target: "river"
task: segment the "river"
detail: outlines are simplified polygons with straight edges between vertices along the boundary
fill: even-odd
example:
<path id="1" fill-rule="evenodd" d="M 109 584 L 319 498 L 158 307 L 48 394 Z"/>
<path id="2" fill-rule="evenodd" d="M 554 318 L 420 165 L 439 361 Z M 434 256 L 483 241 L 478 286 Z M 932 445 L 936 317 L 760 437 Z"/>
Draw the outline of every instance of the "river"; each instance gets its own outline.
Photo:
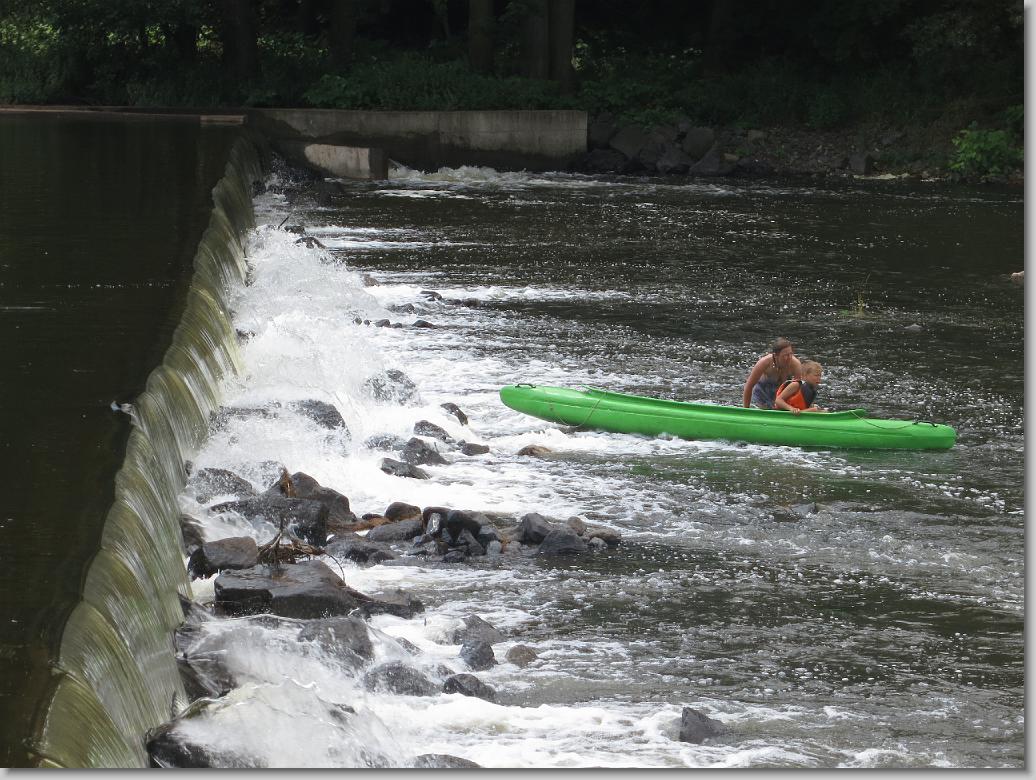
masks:
<path id="1" fill-rule="evenodd" d="M 374 616 L 376 663 L 403 658 L 434 680 L 465 668 L 448 636 L 466 615 L 477 614 L 507 634 L 496 655 L 521 642 L 539 654 L 525 669 L 505 662 L 477 675 L 497 691 L 497 703 L 451 694 L 408 696 L 369 693 L 356 676 L 279 624 L 251 618 L 206 622 L 194 650 L 217 653 L 239 683 L 227 700 L 183 728 L 232 766 L 402 766 L 421 753 L 447 753 L 489 767 L 1024 767 L 1024 293 L 1008 277 L 1023 266 L 1023 200 L 1020 192 L 889 181 L 835 183 L 715 181 L 507 173 L 471 167 L 425 174 L 399 167 L 383 182 L 310 181 L 279 166 L 256 201 L 258 227 L 248 238 L 251 283 L 232 294 L 244 370 L 224 387 L 224 403 L 242 410 L 208 438 L 192 466 L 230 469 L 263 490 L 282 464 L 348 496 L 355 513 L 381 513 L 392 502 L 584 520 L 622 533 L 619 547 L 561 560 L 505 555 L 449 566 L 406 557 L 372 566 L 340 562 L 346 583 L 370 594 L 401 586 L 427 605 L 417 619 Z M 687 400 L 737 404 L 747 370 L 778 334 L 825 367 L 821 404 L 835 409 L 865 407 L 873 416 L 937 421 L 957 428 L 958 442 L 949 452 L 850 451 L 676 440 L 569 430 L 515 413 L 499 403 L 499 387 L 519 382 L 600 388 Z M 490 451 L 470 458 L 446 447 L 447 465 L 427 466 L 427 481 L 389 476 L 378 465 L 396 452 L 369 442 L 387 434 L 407 438 L 422 418 Z M 228 496 L 199 500 L 190 483 L 181 498 L 183 511 L 201 519 L 208 539 L 244 533 L 266 542 L 275 530 L 208 509 Z M 420 394 L 411 404 L 377 401 L 365 389 L 366 379 L 388 368 L 404 371 Z M 676 722 L 687 705 L 721 722 L 727 733 L 700 745 L 678 741 Z M 310 398 L 336 405 L 352 435 L 333 435 L 282 404 Z M 362 727 L 341 727 L 333 712 L 342 704 L 361 712 Z M 300 246 L 290 224 L 300 224 L 325 247 Z M 193 582 L 196 600 L 212 599 L 211 579 Z M 467 427 L 440 407 L 451 401 L 469 416 Z M 530 443 L 550 449 L 542 458 L 516 454 Z M 399 638 L 421 649 L 409 656 Z M 405 327 L 375 327 L 380 318 Z"/>

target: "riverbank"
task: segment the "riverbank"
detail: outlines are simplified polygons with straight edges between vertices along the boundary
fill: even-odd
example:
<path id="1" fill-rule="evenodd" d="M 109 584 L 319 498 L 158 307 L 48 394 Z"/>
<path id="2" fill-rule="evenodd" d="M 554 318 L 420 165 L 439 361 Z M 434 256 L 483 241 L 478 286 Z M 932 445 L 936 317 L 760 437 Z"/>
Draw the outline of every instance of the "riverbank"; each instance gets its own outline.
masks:
<path id="1" fill-rule="evenodd" d="M 833 130 L 821 130 L 805 127 L 696 126 L 688 120 L 649 127 L 619 122 L 610 114 L 601 114 L 588 121 L 588 152 L 573 161 L 571 171 L 601 174 L 691 175 L 717 177 L 804 176 L 826 178 L 870 178 L 1019 185 L 1024 184 L 1024 168 L 1019 166 L 1003 173 L 967 177 L 951 168 L 959 128 L 954 124 L 938 123 L 928 127 L 874 123 Z"/>

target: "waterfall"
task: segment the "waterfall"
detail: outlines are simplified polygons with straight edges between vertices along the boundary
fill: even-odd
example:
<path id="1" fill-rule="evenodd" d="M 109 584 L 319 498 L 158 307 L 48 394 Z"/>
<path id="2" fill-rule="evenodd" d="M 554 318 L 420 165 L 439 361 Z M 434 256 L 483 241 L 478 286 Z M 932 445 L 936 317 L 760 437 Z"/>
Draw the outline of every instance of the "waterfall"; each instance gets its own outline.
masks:
<path id="1" fill-rule="evenodd" d="M 191 597 L 190 583 L 184 564 L 177 497 L 186 482 L 185 464 L 204 438 L 210 415 L 219 405 L 218 388 L 223 377 L 238 370 L 239 356 L 227 300 L 229 285 L 244 282 L 246 267 L 242 238 L 253 225 L 252 186 L 264 174 L 260 151 L 254 141 L 242 135 L 231 148 L 224 174 L 212 191 L 213 211 L 194 258 L 194 271 L 178 325 L 162 361 L 148 376 L 145 389 L 131 407 L 132 426 L 125 459 L 116 477 L 115 500 L 107 514 L 98 552 L 93 556 L 81 587 L 81 599 L 64 624 L 52 664 L 54 681 L 35 718 L 30 746 L 38 766 L 79 767 L 146 767 L 145 732 L 175 715 L 188 702 L 175 662 L 172 635 L 183 619 L 182 597 Z"/>

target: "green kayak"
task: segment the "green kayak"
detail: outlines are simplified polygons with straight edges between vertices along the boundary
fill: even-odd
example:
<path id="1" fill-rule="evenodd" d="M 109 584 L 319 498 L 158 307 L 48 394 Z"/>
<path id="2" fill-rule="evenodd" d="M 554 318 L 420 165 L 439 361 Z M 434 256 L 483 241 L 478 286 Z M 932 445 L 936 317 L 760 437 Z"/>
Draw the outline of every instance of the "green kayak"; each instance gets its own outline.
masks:
<path id="1" fill-rule="evenodd" d="M 612 432 L 654 436 L 666 434 L 686 439 L 724 440 L 809 447 L 895 449 L 948 449 L 955 443 L 956 433 L 952 427 L 928 422 L 868 418 L 864 409 L 827 413 L 806 413 L 798 415 L 784 411 L 684 402 L 631 395 L 589 388 L 585 390 L 521 384 L 501 388 L 501 401 L 511 409 L 551 422 Z"/>

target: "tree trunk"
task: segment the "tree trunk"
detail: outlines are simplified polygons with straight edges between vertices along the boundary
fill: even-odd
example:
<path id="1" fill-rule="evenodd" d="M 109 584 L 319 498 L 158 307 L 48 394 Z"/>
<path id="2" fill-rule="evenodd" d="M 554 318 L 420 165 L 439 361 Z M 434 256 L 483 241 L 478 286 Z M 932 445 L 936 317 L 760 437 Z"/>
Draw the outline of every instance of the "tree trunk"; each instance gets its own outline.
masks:
<path id="1" fill-rule="evenodd" d="M 300 0 L 297 11 L 297 27 L 299 32 L 305 36 L 313 36 L 318 33 L 319 27 L 316 15 L 316 3 L 312 0 Z"/>
<path id="2" fill-rule="evenodd" d="M 549 25 L 548 0 L 530 0 L 526 3 L 528 11 L 523 23 L 524 41 L 524 75 L 530 78 L 547 79 L 550 73 Z"/>
<path id="3" fill-rule="evenodd" d="M 572 58 L 574 38 L 574 22 L 575 0 L 550 0 L 549 34 L 550 38 L 550 78 L 559 83 L 563 93 L 570 94 L 574 88 L 574 70 L 572 66 Z"/>
<path id="4" fill-rule="evenodd" d="M 493 0 L 469 0 L 468 41 L 468 46 L 470 66 L 475 72 L 487 74 L 493 71 L 493 42 L 495 23 Z"/>
<path id="5" fill-rule="evenodd" d="M 174 51 L 178 60 L 183 63 L 192 64 L 197 60 L 197 49 L 198 30 L 196 26 L 183 21 L 173 25 L 161 25 L 166 42 L 166 46 Z"/>
<path id="6" fill-rule="evenodd" d="M 355 0 L 331 0 L 331 15 L 329 35 L 329 46 L 333 66 L 337 69 L 343 69 L 348 65 L 353 53 L 353 45 L 356 27 L 357 13 Z"/>
<path id="7" fill-rule="evenodd" d="M 221 36 L 224 48 L 224 63 L 236 76 L 248 80 L 258 74 L 258 60 L 257 23 L 255 9 L 251 0 L 221 0 L 220 4 L 223 20 Z"/>
<path id="8" fill-rule="evenodd" d="M 705 75 L 721 75 L 725 72 L 730 42 L 729 22 L 732 11 L 732 0 L 713 0 L 709 22 L 708 32 L 702 58 Z"/>

